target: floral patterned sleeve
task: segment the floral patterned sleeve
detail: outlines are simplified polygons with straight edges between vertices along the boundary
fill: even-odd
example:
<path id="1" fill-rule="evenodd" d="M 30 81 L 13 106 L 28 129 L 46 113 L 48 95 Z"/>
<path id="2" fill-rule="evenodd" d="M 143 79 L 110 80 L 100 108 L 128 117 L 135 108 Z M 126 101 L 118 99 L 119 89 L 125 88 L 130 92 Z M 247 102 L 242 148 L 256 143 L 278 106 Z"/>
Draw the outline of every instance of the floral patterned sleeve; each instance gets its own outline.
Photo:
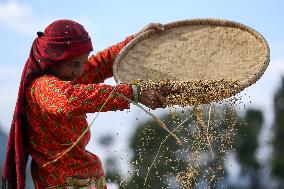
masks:
<path id="1" fill-rule="evenodd" d="M 43 76 L 38 78 L 32 83 L 30 91 L 36 107 L 38 105 L 44 112 L 58 116 L 83 115 L 81 114 L 92 112 L 98 112 L 105 102 L 108 97 L 110 96 L 111 92 L 114 88 L 114 86 L 107 85 L 103 84 L 72 84 L 72 82 L 63 81 L 53 76 Z M 111 96 L 101 111 L 113 111 L 118 110 L 129 109 L 129 103 L 122 97 L 117 94 L 118 93 L 130 98 L 132 97 L 132 88 L 128 85 L 117 85 L 112 97 Z"/>
<path id="2" fill-rule="evenodd" d="M 113 76 L 113 72 L 112 67 L 116 56 L 125 45 L 133 39 L 133 36 L 129 36 L 123 41 L 104 50 L 96 54 L 97 55 L 92 55 L 86 63 L 84 69 L 84 71 L 80 78 L 78 78 L 76 82 L 79 83 L 85 83 L 83 84 L 92 83 L 100 83 L 104 81 L 106 79 Z"/>

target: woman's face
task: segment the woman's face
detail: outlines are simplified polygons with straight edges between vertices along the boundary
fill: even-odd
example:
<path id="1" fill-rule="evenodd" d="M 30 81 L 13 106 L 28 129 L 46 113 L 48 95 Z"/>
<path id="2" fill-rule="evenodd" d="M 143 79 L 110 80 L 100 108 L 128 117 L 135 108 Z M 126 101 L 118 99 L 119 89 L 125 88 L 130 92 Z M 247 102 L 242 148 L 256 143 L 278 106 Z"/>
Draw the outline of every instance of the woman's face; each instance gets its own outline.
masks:
<path id="1" fill-rule="evenodd" d="M 84 65 L 88 58 L 89 54 L 88 52 L 87 54 L 86 54 L 72 58 L 69 59 L 61 62 L 61 63 L 53 65 L 50 69 L 51 74 L 52 74 L 63 80 L 67 81 L 71 81 L 79 77 L 83 73 Z"/>

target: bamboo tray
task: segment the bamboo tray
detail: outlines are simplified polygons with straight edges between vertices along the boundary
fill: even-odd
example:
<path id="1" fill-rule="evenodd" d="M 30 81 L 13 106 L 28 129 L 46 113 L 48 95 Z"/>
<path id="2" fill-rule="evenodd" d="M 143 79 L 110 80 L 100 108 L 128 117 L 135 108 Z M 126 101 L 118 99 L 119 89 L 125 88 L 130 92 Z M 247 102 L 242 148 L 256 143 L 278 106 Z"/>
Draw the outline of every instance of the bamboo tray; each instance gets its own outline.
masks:
<path id="1" fill-rule="evenodd" d="M 241 91 L 256 82 L 264 73 L 269 63 L 269 47 L 263 36 L 251 28 L 242 24 L 231 21 L 216 19 L 194 19 L 190 20 L 185 20 L 164 24 L 165 30 L 161 32 L 154 30 L 147 31 L 137 37 L 124 47 L 116 58 L 113 67 L 113 71 L 114 77 L 117 83 L 132 83 L 138 80 L 162 80 L 185 81 L 183 82 L 204 80 L 209 81 L 223 80 L 228 81 L 238 81 L 239 85 L 231 96 Z"/>

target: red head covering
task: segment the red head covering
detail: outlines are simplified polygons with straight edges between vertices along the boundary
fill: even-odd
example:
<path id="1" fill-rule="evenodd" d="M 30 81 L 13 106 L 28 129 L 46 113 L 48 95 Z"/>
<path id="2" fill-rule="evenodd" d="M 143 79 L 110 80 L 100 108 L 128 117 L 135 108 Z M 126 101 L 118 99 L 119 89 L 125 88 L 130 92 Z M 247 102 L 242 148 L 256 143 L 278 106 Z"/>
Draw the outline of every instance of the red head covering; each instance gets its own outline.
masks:
<path id="1" fill-rule="evenodd" d="M 4 186 L 8 183 L 9 188 L 16 189 L 24 189 L 25 185 L 25 179 L 26 165 L 29 153 L 28 152 L 28 146 L 26 130 L 27 126 L 26 124 L 25 103 L 25 96 L 26 90 L 31 82 L 33 80 L 37 77 L 44 74 L 47 68 L 52 65 L 61 61 L 84 54 L 89 53 L 92 49 L 91 39 L 82 25 L 70 20 L 58 20 L 49 25 L 45 30 L 44 33 L 38 32 L 38 36 L 33 42 L 29 57 L 25 65 L 21 78 L 16 105 L 15 107 L 13 119 L 10 130 L 7 148 L 5 166 L 4 164 L 3 175 Z"/>

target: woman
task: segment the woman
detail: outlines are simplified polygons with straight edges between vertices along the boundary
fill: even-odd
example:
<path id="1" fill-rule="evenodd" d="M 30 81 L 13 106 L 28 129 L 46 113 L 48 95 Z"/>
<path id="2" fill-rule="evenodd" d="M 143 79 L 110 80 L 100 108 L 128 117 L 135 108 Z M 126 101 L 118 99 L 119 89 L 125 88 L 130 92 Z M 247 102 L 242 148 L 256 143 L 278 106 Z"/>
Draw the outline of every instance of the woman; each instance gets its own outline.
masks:
<path id="1" fill-rule="evenodd" d="M 89 131 L 73 149 L 55 163 L 50 163 L 54 157 L 68 148 L 71 143 L 75 142 L 88 125 L 84 114 L 91 112 L 121 110 L 129 108 L 129 102 L 117 94 L 109 97 L 115 86 L 99 84 L 112 75 L 112 65 L 115 57 L 126 44 L 141 33 L 150 29 L 162 30 L 163 26 L 159 24 L 149 24 L 136 34 L 128 37 L 123 41 L 102 51 L 88 59 L 89 54 L 92 50 L 92 45 L 90 37 L 82 25 L 70 20 L 59 20 L 52 23 L 42 32 L 37 32 L 38 36 L 34 41 L 22 74 L 13 120 L 11 127 L 7 149 L 5 166 L 3 172 L 3 179 L 7 185 L 12 188 L 23 189 L 25 184 L 25 173 L 27 158 L 30 153 L 32 160 L 31 170 L 35 188 L 94 188 L 101 189 L 106 187 L 102 165 L 98 157 L 84 149 L 90 138 Z M 172 90 L 165 88 L 148 89 L 142 90 L 134 86 L 124 84 L 116 86 L 114 94 L 119 93 L 152 108 L 163 107 L 163 94 Z"/>

